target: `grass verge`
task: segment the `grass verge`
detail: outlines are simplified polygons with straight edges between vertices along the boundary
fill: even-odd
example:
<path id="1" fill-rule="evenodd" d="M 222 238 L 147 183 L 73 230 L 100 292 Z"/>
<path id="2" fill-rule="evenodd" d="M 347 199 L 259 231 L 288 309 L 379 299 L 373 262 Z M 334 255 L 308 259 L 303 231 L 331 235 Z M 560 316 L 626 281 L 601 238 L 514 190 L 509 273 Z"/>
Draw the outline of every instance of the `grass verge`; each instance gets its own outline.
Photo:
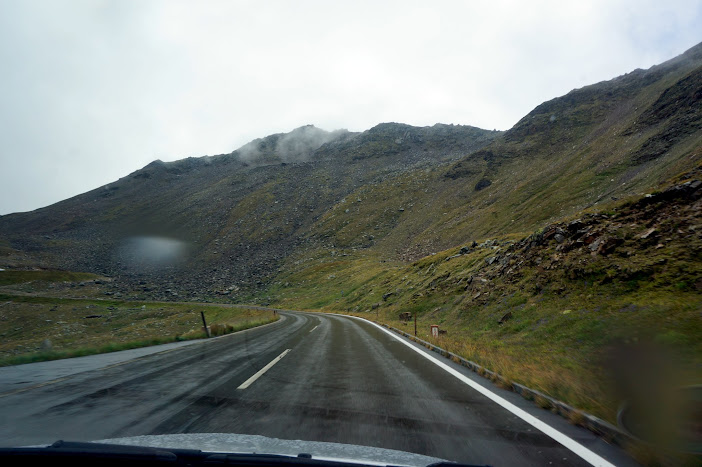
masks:
<path id="1" fill-rule="evenodd" d="M 269 323 L 279 318 L 270 311 L 249 308 L 177 303 L 112 301 L 101 300 L 57 298 L 0 294 L 0 366 L 12 365 L 102 353 L 205 337 L 199 312 L 204 312 L 213 335 L 221 335 Z"/>

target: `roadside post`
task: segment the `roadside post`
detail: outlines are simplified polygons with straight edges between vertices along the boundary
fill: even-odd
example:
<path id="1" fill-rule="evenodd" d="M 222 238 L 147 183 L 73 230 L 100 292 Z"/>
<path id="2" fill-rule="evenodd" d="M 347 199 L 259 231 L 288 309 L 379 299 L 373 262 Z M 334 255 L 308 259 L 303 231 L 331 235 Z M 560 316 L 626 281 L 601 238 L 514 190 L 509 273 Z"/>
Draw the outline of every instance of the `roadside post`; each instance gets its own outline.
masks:
<path id="1" fill-rule="evenodd" d="M 439 336 L 439 326 L 437 325 L 430 325 L 431 335 L 434 338 L 438 338 Z"/>
<path id="2" fill-rule="evenodd" d="M 204 313 L 205 312 L 201 311 L 201 316 L 204 328 L 208 338 L 212 337 L 211 336 L 210 328 L 207 325 Z"/>
<path id="3" fill-rule="evenodd" d="M 414 332 L 415 338 L 417 335 L 417 312 L 415 309 L 414 316 Z"/>

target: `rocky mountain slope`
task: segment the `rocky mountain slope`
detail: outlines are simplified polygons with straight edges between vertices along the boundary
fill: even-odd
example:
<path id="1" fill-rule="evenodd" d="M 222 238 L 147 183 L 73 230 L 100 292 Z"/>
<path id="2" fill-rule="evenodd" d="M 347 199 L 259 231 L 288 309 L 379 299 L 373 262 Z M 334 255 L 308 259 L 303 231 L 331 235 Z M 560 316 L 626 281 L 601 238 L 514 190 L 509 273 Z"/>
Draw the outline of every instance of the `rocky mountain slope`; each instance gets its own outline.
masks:
<path id="1" fill-rule="evenodd" d="M 14 258 L 25 254 L 40 265 L 107 274 L 142 298 L 196 298 L 246 300 L 264 294 L 285 275 L 333 262 L 339 271 L 352 270 L 367 259 L 397 265 L 483 237 L 530 232 L 563 217 L 612 200 L 643 193 L 663 181 L 694 166 L 702 154 L 702 44 L 665 63 L 577 90 L 541 104 L 505 133 L 445 124 L 422 128 L 393 123 L 381 124 L 363 133 L 327 132 L 310 126 L 256 140 L 231 153 L 167 163 L 157 161 L 114 183 L 37 211 L 0 217 L 0 247 Z M 12 266 L 6 254 L 3 265 Z"/>
<path id="2" fill-rule="evenodd" d="M 129 286 L 149 284 L 145 289 L 189 291 L 192 295 L 242 287 L 254 289 L 275 272 L 284 258 L 307 244 L 309 232 L 327 210 L 361 186 L 372 186 L 405 171 L 417 171 L 446 164 L 493 141 L 500 133 L 465 126 L 441 125 L 422 129 L 393 123 L 380 125 L 360 134 L 339 131 L 330 133 L 310 126 L 256 140 L 229 154 L 199 158 L 191 158 L 171 163 L 156 161 L 128 176 L 104 187 L 33 212 L 0 217 L 0 235 L 8 252 L 25 252 L 42 265 L 74 270 L 91 271 L 120 278 Z M 149 248 L 178 249 L 178 261 L 140 261 L 139 256 L 149 256 Z M 147 242 L 143 248 L 132 244 L 144 238 L 166 239 L 159 243 Z"/>

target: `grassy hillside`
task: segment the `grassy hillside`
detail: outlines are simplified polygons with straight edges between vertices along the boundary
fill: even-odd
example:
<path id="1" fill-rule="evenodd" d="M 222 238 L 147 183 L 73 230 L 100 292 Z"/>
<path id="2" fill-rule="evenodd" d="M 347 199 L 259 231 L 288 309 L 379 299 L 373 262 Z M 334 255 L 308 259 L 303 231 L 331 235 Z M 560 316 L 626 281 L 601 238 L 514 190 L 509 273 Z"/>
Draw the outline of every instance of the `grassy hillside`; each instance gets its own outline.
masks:
<path id="1" fill-rule="evenodd" d="M 292 308 L 353 313 L 411 331 L 414 325 L 399 321 L 399 313 L 409 312 L 418 316 L 419 336 L 429 340 L 429 324 L 437 324 L 449 332 L 440 339 L 440 345 L 500 373 L 512 381 L 523 383 L 614 422 L 621 395 L 611 372 L 616 371 L 612 357 L 628 348 L 647 345 L 671 356 L 668 362 L 677 384 L 698 383 L 702 361 L 702 329 L 699 312 L 702 307 L 702 181 L 701 168 L 676 179 L 673 184 L 644 197 L 635 197 L 549 225 L 527 236 L 512 235 L 478 239 L 465 245 L 429 255 L 410 264 L 386 261 L 359 253 L 331 257 L 321 252 L 309 258 L 295 261 L 265 295 L 276 305 Z"/>

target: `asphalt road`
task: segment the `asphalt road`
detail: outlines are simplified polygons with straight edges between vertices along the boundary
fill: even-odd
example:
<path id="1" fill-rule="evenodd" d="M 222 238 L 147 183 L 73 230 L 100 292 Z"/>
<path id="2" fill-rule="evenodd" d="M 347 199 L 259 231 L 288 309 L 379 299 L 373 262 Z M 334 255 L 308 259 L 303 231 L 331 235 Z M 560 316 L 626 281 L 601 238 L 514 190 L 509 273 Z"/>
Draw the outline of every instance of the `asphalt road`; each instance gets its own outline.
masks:
<path id="1" fill-rule="evenodd" d="M 352 318 L 331 315 L 284 312 L 279 322 L 236 334 L 104 366 L 0 394 L 0 442 L 2 446 L 47 444 L 58 440 L 93 440 L 155 434 L 188 433 L 231 433 L 264 435 L 275 438 L 320 441 L 381 447 L 423 454 L 460 462 L 499 465 L 591 465 L 586 460 L 534 426 L 498 404 L 373 324 Z M 589 433 L 454 364 L 431 353 L 437 359 L 557 430 L 590 452 L 616 465 L 633 464 L 625 454 Z"/>

